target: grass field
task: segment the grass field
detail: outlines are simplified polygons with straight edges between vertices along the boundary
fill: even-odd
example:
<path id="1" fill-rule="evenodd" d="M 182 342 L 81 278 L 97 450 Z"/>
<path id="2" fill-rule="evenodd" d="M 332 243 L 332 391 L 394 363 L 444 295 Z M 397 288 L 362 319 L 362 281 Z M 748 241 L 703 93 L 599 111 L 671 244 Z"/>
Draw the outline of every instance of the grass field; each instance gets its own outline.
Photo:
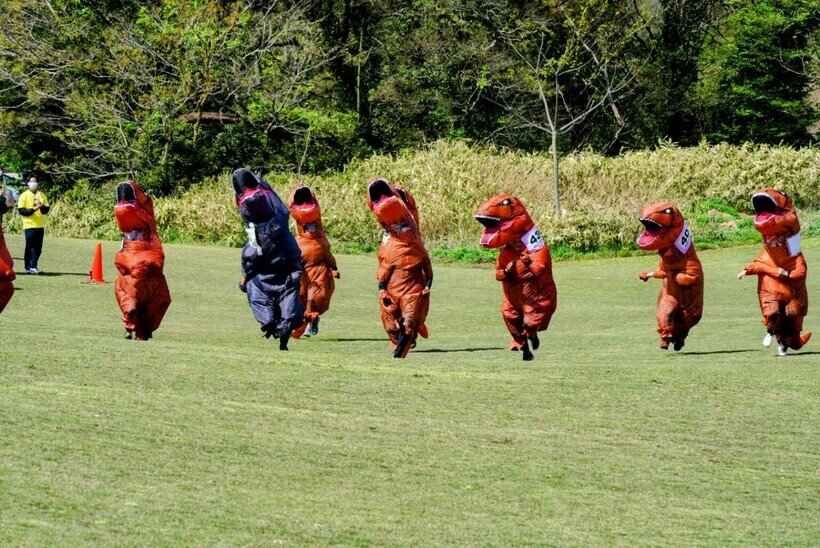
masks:
<path id="1" fill-rule="evenodd" d="M 18 291 L 0 318 L 3 358 L 0 368 L 0 544 L 424 544 L 819 544 L 820 538 L 819 338 L 786 359 L 759 345 L 763 336 L 753 280 L 735 281 L 735 275 L 758 251 L 757 246 L 701 252 L 707 279 L 704 318 L 680 354 L 659 351 L 653 311 L 659 283 L 637 281 L 637 272 L 655 267 L 655 256 L 557 263 L 559 307 L 533 363 L 505 350 L 508 338 L 499 314 L 500 288 L 489 265 L 437 267 L 429 322 L 431 337 L 404 361 L 393 360 L 377 317 L 374 256 L 340 256 L 342 278 L 318 338 L 292 342 L 289 354 L 263 338 L 237 285 L 238 249 L 167 245 L 166 270 L 174 301 L 154 341 L 125 341 L 112 286 L 81 286 L 93 252 L 93 241 L 47 239 L 41 265 L 50 275 L 18 278 Z M 806 242 L 810 293 L 820 299 L 820 240 Z M 114 243 L 105 243 L 106 277 L 112 282 Z M 805 323 L 820 337 L 820 317 L 816 303 Z M 22 253 L 21 237 L 8 238 L 15 259 Z"/>

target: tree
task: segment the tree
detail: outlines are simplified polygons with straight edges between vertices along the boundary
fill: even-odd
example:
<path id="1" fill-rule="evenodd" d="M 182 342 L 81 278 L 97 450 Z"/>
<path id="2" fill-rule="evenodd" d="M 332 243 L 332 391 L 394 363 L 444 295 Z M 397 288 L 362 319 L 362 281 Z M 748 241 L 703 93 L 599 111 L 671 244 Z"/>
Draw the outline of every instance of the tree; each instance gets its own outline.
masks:
<path id="1" fill-rule="evenodd" d="M 505 46 L 512 50 L 521 62 L 516 68 L 512 78 L 497 81 L 499 100 L 503 102 L 509 117 L 508 130 L 531 129 L 549 135 L 553 169 L 553 188 L 556 216 L 561 216 L 558 166 L 559 140 L 586 122 L 599 111 L 608 109 L 615 123 L 615 139 L 623 125 L 623 117 L 616 103 L 617 97 L 629 87 L 634 78 L 635 68 L 620 54 L 641 26 L 632 24 L 623 12 L 609 8 L 609 2 L 554 3 L 547 9 L 539 9 L 511 18 L 515 24 L 501 30 L 500 36 Z"/>
<path id="2" fill-rule="evenodd" d="M 635 55 L 646 60 L 646 65 L 639 75 L 638 82 L 642 92 L 635 98 L 644 112 L 640 113 L 648 125 L 651 138 L 640 144 L 649 145 L 660 138 L 681 144 L 695 144 L 700 138 L 698 121 L 699 113 L 693 99 L 693 91 L 699 80 L 701 67 L 699 63 L 703 49 L 721 39 L 720 26 L 728 11 L 725 0 L 658 0 L 658 2 L 633 2 L 636 17 L 645 24 L 637 34 Z"/>
<path id="3" fill-rule="evenodd" d="M 706 69 L 698 90 L 704 119 L 704 132 L 710 140 L 738 143 L 749 141 L 777 144 L 783 142 L 794 145 L 804 145 L 813 141 L 808 128 L 818 120 L 818 112 L 807 99 L 810 91 L 817 88 L 818 38 L 820 34 L 820 4 L 812 0 L 763 0 L 756 2 L 740 2 L 736 0 L 730 3 L 733 10 L 722 30 L 726 38 L 705 54 L 702 62 Z"/>
<path id="4" fill-rule="evenodd" d="M 218 171 L 222 166 L 208 166 L 201 139 L 203 112 L 225 113 L 233 120 L 239 119 L 259 135 L 298 130 L 296 110 L 310 106 L 313 89 L 321 78 L 328 58 L 317 39 L 318 27 L 306 18 L 305 3 L 246 2 L 167 0 L 118 11 L 104 9 L 104 21 L 90 8 L 75 0 L 53 0 L 44 4 L 36 0 L 14 0 L 8 8 L 8 25 L 0 41 L 0 80 L 8 83 L 4 91 L 15 96 L 2 108 L 16 117 L 15 128 L 52 136 L 62 155 L 44 167 L 56 173 L 93 178 L 131 175 L 159 163 L 165 187 L 173 177 L 196 178 Z M 183 172 L 170 173 L 168 159 L 177 143 L 183 142 L 188 159 Z M 179 118 L 193 113 L 193 124 L 189 126 Z M 154 146 L 158 138 L 161 152 Z"/>

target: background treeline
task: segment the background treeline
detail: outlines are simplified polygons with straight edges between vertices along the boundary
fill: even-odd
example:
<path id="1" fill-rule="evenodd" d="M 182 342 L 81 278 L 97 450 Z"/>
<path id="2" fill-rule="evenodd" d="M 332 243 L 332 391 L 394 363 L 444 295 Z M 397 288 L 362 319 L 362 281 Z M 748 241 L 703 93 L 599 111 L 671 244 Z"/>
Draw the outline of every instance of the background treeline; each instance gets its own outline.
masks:
<path id="1" fill-rule="evenodd" d="M 343 169 L 352 159 L 416 148 L 437 140 L 464 140 L 525 152 L 545 152 L 555 143 L 555 156 L 582 149 L 609 156 L 666 142 L 684 146 L 719 142 L 811 145 L 817 122 L 818 54 L 820 3 L 816 0 L 627 0 L 622 1 L 380 0 L 4 0 L 0 5 L 0 164 L 15 169 L 33 168 L 60 190 L 134 176 L 159 196 L 243 164 L 266 173 L 315 173 Z"/>

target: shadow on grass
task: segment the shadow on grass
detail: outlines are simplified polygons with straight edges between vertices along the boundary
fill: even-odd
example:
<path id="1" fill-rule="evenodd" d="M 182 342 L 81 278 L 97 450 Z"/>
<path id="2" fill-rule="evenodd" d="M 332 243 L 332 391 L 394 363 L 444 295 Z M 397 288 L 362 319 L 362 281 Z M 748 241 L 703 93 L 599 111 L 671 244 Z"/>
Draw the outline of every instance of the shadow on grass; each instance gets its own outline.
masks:
<path id="1" fill-rule="evenodd" d="M 320 342 L 359 342 L 378 341 L 387 342 L 388 339 L 386 337 L 382 338 L 378 338 L 374 337 L 370 338 L 366 337 L 356 338 L 321 338 L 321 336 L 317 336 L 320 337 L 313 340 Z"/>
<path id="2" fill-rule="evenodd" d="M 492 351 L 496 351 L 505 350 L 505 347 L 479 347 L 477 348 L 447 349 L 439 349 L 435 348 L 431 349 L 411 350 L 411 353 L 450 353 L 471 352 Z"/>
<path id="3" fill-rule="evenodd" d="M 701 355 L 724 354 L 744 353 L 753 352 L 759 352 L 759 349 L 739 349 L 735 350 L 724 350 L 708 351 L 680 352 L 674 355 Z"/>
<path id="4" fill-rule="evenodd" d="M 796 357 L 805 356 L 820 355 L 820 352 L 816 351 L 807 352 L 795 351 L 793 351 L 797 353 L 792 353 L 788 354 L 788 357 Z"/>
<path id="5" fill-rule="evenodd" d="M 89 275 L 87 272 L 83 273 L 69 272 L 41 272 L 37 274 L 25 274 L 25 272 L 21 272 L 16 275 L 36 278 L 37 277 L 45 277 L 68 276 L 82 276 L 86 277 Z"/>

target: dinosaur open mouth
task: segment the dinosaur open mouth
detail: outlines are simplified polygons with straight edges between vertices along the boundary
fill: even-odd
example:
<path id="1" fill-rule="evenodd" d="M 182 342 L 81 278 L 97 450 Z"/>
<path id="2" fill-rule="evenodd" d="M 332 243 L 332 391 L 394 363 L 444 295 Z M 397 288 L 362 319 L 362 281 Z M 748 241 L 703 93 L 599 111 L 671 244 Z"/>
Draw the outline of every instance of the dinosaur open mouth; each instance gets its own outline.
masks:
<path id="1" fill-rule="evenodd" d="M 499 232 L 501 227 L 501 221 L 499 218 L 495 217 L 480 215 L 475 215 L 474 218 L 485 227 L 480 240 L 480 245 L 489 245 Z"/>
<path id="2" fill-rule="evenodd" d="M 121 231 L 126 235 L 126 239 L 135 239 L 139 238 L 141 233 L 134 232 L 147 229 L 146 220 L 145 215 L 146 211 L 137 196 L 135 187 L 133 181 L 125 181 L 117 185 L 116 190 L 116 196 L 117 202 L 113 209 L 117 224 Z"/>
<path id="3" fill-rule="evenodd" d="M 389 184 L 384 179 L 377 179 L 370 184 L 368 190 L 368 195 L 373 206 L 377 206 L 384 201 L 395 196 Z"/>
<path id="4" fill-rule="evenodd" d="M 255 175 L 250 171 L 241 167 L 235 171 L 233 175 L 232 182 L 234 189 L 236 195 L 240 195 L 249 189 L 254 189 L 259 186 L 259 182 Z"/>
<path id="5" fill-rule="evenodd" d="M 293 201 L 293 206 L 298 209 L 304 211 L 313 209 L 317 204 L 309 187 L 304 186 L 299 188 L 294 192 Z"/>
<path id="6" fill-rule="evenodd" d="M 644 231 L 638 239 L 636 244 L 640 247 L 645 247 L 653 243 L 658 238 L 663 235 L 666 231 L 659 223 L 648 219 L 638 219 L 644 227 Z"/>
<path id="7" fill-rule="evenodd" d="M 758 193 L 752 196 L 752 203 L 755 213 L 754 223 L 758 225 L 768 222 L 777 216 L 785 213 L 786 211 L 779 207 L 771 196 L 766 193 Z"/>
<path id="8" fill-rule="evenodd" d="M 132 203 L 137 200 L 135 192 L 130 182 L 121 182 L 117 187 L 117 201 L 120 203 Z"/>

